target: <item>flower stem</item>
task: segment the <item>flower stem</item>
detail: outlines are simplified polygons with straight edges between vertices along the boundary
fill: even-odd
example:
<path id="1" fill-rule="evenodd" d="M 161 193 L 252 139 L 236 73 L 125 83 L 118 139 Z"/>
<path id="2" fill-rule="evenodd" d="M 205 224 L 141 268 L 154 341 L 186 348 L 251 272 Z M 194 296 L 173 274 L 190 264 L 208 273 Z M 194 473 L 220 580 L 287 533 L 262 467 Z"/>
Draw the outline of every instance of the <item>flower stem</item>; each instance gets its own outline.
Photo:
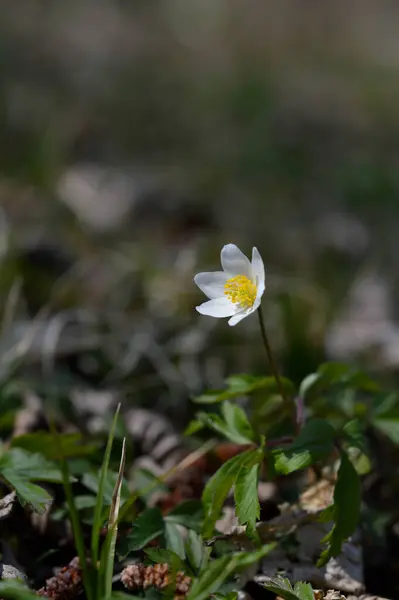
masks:
<path id="1" fill-rule="evenodd" d="M 285 393 L 284 389 L 273 355 L 269 341 L 267 336 L 263 314 L 261 310 L 261 306 L 257 309 L 262 338 L 266 351 L 267 356 L 274 378 L 275 378 L 279 394 L 282 398 L 285 405 L 291 414 L 291 402 Z M 295 422 L 295 417 L 293 417 L 293 421 Z"/>

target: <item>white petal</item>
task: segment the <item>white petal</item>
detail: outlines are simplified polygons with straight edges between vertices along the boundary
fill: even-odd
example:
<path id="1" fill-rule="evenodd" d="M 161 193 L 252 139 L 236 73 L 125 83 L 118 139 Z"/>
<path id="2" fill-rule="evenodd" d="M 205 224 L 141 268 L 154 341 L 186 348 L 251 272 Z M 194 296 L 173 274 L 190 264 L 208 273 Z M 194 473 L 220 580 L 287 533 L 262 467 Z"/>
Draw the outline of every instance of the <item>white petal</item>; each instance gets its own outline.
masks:
<path id="1" fill-rule="evenodd" d="M 252 278 L 252 269 L 250 261 L 248 259 L 235 244 L 227 244 L 222 248 L 221 255 L 221 262 L 223 269 L 229 276 L 246 275 L 248 278 Z"/>
<path id="2" fill-rule="evenodd" d="M 261 303 L 261 295 L 258 294 L 252 307 L 245 309 L 239 311 L 229 319 L 228 323 L 231 327 L 235 325 L 245 318 L 250 315 L 258 309 Z"/>
<path id="3" fill-rule="evenodd" d="M 263 291 L 265 284 L 265 273 L 264 264 L 260 254 L 256 247 L 253 247 L 252 256 L 252 271 L 254 280 L 257 286 L 263 286 Z"/>
<path id="4" fill-rule="evenodd" d="M 201 314 L 218 318 L 229 317 L 233 315 L 236 311 L 234 304 L 227 298 L 223 297 L 224 298 L 219 298 L 210 300 L 196 307 L 196 310 Z"/>
<path id="5" fill-rule="evenodd" d="M 230 326 L 234 326 L 246 317 L 250 315 L 253 312 L 252 307 L 251 309 L 247 309 L 240 311 L 229 319 L 228 323 Z"/>
<path id="6" fill-rule="evenodd" d="M 199 288 L 211 299 L 223 297 L 224 293 L 224 286 L 227 280 L 228 276 L 224 272 L 220 271 L 218 272 L 206 272 L 197 274 L 194 278 L 194 281 Z"/>
<path id="7" fill-rule="evenodd" d="M 263 292 L 262 290 L 262 293 L 259 293 L 259 287 L 258 289 L 258 293 L 253 305 L 250 310 L 252 311 L 250 312 L 255 312 L 259 307 L 261 303 L 261 299 Z"/>

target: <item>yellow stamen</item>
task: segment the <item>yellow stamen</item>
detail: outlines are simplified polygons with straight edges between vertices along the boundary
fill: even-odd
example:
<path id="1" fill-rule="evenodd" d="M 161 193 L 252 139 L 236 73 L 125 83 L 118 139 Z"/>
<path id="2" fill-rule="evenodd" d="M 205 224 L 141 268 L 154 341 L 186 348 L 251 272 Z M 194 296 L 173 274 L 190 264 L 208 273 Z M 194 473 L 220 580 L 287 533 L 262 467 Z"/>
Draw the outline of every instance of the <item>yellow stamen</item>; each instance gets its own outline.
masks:
<path id="1" fill-rule="evenodd" d="M 248 308 L 252 307 L 255 301 L 257 293 L 257 287 L 249 278 L 244 275 L 239 275 L 232 278 L 228 279 L 224 287 L 224 293 L 234 304 L 238 303 L 243 308 Z"/>

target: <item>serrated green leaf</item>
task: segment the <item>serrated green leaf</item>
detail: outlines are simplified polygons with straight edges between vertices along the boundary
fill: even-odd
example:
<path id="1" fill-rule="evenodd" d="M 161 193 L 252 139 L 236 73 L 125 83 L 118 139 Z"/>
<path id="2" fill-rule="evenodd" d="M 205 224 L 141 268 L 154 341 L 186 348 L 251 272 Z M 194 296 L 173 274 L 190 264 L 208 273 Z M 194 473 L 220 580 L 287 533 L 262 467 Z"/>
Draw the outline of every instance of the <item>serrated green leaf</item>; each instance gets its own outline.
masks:
<path id="1" fill-rule="evenodd" d="M 235 483 L 234 495 L 236 508 L 236 515 L 241 525 L 248 525 L 250 530 L 254 531 L 256 522 L 260 515 L 260 507 L 258 495 L 258 480 L 260 465 L 263 458 L 263 453 L 257 450 L 258 462 L 249 466 L 244 463 L 238 473 Z"/>
<path id="2" fill-rule="evenodd" d="M 0 474 L 6 479 L 11 482 L 11 478 L 15 477 L 29 481 L 44 481 L 58 483 L 62 483 L 62 475 L 60 470 L 57 465 L 48 460 L 43 456 L 37 453 L 32 453 L 19 448 L 12 448 L 0 457 Z"/>
<path id="3" fill-rule="evenodd" d="M 29 504 L 34 510 L 40 514 L 44 513 L 52 500 L 51 495 L 43 488 L 35 484 L 25 480 L 20 480 L 14 476 L 12 484 L 17 494 L 19 500 L 22 506 Z"/>
<path id="4" fill-rule="evenodd" d="M 314 593 L 312 587 L 309 583 L 301 582 L 297 582 L 294 587 L 294 590 L 299 600 L 314 600 Z"/>
<path id="5" fill-rule="evenodd" d="M 38 481 L 60 483 L 63 481 L 61 472 L 56 465 L 37 453 L 33 454 L 20 448 L 12 448 L 0 457 L 0 475 L 10 486 L 14 488 L 22 505 L 29 504 L 38 512 L 43 512 L 51 501 L 51 497 L 47 491 L 31 482 Z"/>
<path id="6" fill-rule="evenodd" d="M 341 463 L 338 471 L 337 480 L 334 492 L 334 526 L 323 541 L 328 544 L 327 548 L 323 552 L 318 562 L 318 566 L 324 566 L 330 558 L 338 556 L 341 551 L 342 545 L 354 532 L 359 522 L 361 501 L 361 485 L 359 477 L 354 467 L 346 454 L 347 453 L 341 452 Z"/>
<path id="7" fill-rule="evenodd" d="M 185 550 L 187 559 L 190 565 L 193 569 L 197 575 L 206 564 L 208 560 L 211 548 L 204 545 L 201 537 L 196 532 L 192 530 L 188 530 L 187 538 L 185 544 Z"/>
<path id="8" fill-rule="evenodd" d="M 202 529 L 204 518 L 204 509 L 202 503 L 196 500 L 188 500 L 174 507 L 165 517 L 165 521 L 182 525 L 199 533 Z"/>
<path id="9" fill-rule="evenodd" d="M 247 437 L 243 435 L 238 431 L 234 429 L 230 429 L 230 427 L 219 415 L 212 413 L 201 413 L 203 412 L 197 414 L 197 419 L 205 425 L 214 431 L 225 437 L 231 441 L 235 443 L 243 445 L 247 444 L 252 442 Z"/>
<path id="10" fill-rule="evenodd" d="M 255 433 L 243 409 L 236 405 L 226 400 L 222 405 L 221 411 L 229 431 L 236 433 L 246 439 L 248 444 L 255 440 Z"/>
<path id="11" fill-rule="evenodd" d="M 213 533 L 215 523 L 219 516 L 228 493 L 234 484 L 242 465 L 254 451 L 250 450 L 234 457 L 225 462 L 211 478 L 206 485 L 203 492 L 202 497 L 205 513 L 205 518 L 203 528 L 203 534 L 205 538 L 210 537 Z"/>
<path id="12" fill-rule="evenodd" d="M 307 422 L 294 442 L 286 448 L 282 449 L 280 448 L 273 450 L 274 463 L 275 469 L 278 473 L 287 474 L 291 473 L 297 470 L 305 468 L 326 457 L 331 453 L 334 447 L 334 438 L 336 434 L 335 430 L 328 422 L 318 419 L 314 419 Z"/>
<path id="13" fill-rule="evenodd" d="M 185 559 L 185 548 L 183 536 L 177 524 L 165 521 L 165 530 L 164 532 L 166 541 L 166 545 L 167 549 L 173 551 L 177 555 L 183 560 Z"/>
<path id="14" fill-rule="evenodd" d="M 287 578 L 281 576 L 277 576 L 274 578 L 270 578 L 270 580 L 266 582 L 262 582 L 262 586 L 269 591 L 287 600 L 314 600 L 314 593 L 310 584 L 302 582 L 297 582 L 294 589 Z"/>
<path id="15" fill-rule="evenodd" d="M 163 535 L 165 530 L 165 525 L 162 513 L 159 508 L 154 508 L 147 509 L 141 513 L 133 524 L 133 529 L 127 537 L 129 551 L 135 551 L 144 548 L 147 544 L 161 535 Z"/>

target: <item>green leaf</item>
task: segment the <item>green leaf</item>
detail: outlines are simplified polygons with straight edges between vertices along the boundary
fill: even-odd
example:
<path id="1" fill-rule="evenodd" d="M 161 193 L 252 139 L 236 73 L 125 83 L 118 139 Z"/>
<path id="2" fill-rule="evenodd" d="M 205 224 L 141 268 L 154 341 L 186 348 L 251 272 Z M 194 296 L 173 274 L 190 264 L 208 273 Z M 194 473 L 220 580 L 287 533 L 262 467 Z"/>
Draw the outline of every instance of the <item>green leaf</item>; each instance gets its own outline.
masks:
<path id="1" fill-rule="evenodd" d="M 367 453 L 367 445 L 362 426 L 359 420 L 352 420 L 347 423 L 343 426 L 344 437 L 348 444 L 353 447 L 358 449 L 365 454 Z"/>
<path id="2" fill-rule="evenodd" d="M 12 484 L 17 494 L 19 500 L 22 506 L 29 504 L 34 510 L 40 514 L 45 512 L 49 504 L 51 504 L 52 498 L 50 494 L 43 488 L 33 483 L 24 480 L 20 480 L 16 477 L 13 477 Z"/>
<path id="3" fill-rule="evenodd" d="M 206 600 L 210 594 L 217 592 L 225 580 L 229 577 L 236 567 L 236 559 L 232 556 L 223 556 L 223 557 L 210 562 L 206 570 L 195 580 L 187 597 L 187 600 Z"/>
<path id="4" fill-rule="evenodd" d="M 221 411 L 227 426 L 230 432 L 238 434 L 249 443 L 253 442 L 255 439 L 255 433 L 243 409 L 232 403 L 227 401 L 222 404 Z"/>
<path id="5" fill-rule="evenodd" d="M 314 600 L 314 593 L 312 587 L 309 583 L 301 582 L 297 582 L 294 587 L 294 590 L 299 600 Z"/>
<path id="6" fill-rule="evenodd" d="M 239 570 L 244 569 L 260 560 L 266 556 L 275 549 L 276 543 L 264 544 L 261 548 L 251 552 L 241 552 L 233 554 L 236 560 L 236 568 Z"/>
<path id="7" fill-rule="evenodd" d="M 344 438 L 352 464 L 354 465 L 359 475 L 364 475 L 371 471 L 371 464 L 368 455 L 368 451 L 367 444 L 360 421 L 356 419 L 345 424 L 343 428 Z"/>
<path id="8" fill-rule="evenodd" d="M 296 582 L 294 589 L 287 578 L 280 576 L 276 576 L 275 578 L 271 578 L 267 583 L 263 582 L 262 586 L 269 591 L 287 600 L 314 600 L 314 593 L 311 585 L 303 582 Z"/>
<path id="9" fill-rule="evenodd" d="M 165 530 L 164 532 L 166 541 L 166 545 L 167 549 L 173 551 L 177 555 L 184 561 L 185 555 L 185 548 L 183 536 L 177 524 L 165 521 Z"/>
<path id="10" fill-rule="evenodd" d="M 248 525 L 250 531 L 254 531 L 256 522 L 260 515 L 260 507 L 258 495 L 258 480 L 260 465 L 263 459 L 263 453 L 257 449 L 258 462 L 249 466 L 244 463 L 241 468 L 237 476 L 235 483 L 235 489 L 234 493 L 236 508 L 236 515 L 241 525 Z"/>
<path id="11" fill-rule="evenodd" d="M 359 522 L 361 501 L 361 485 L 359 477 L 354 467 L 346 454 L 347 453 L 341 452 L 341 463 L 338 471 L 337 480 L 334 492 L 334 510 L 333 515 L 335 524 L 323 541 L 328 544 L 327 548 L 323 552 L 318 562 L 318 566 L 324 566 L 331 558 L 340 555 L 342 545 L 354 532 Z"/>
<path id="12" fill-rule="evenodd" d="M 39 454 L 33 454 L 19 448 L 12 448 L 0 457 L 0 475 L 10 486 L 14 488 L 22 505 L 29 504 L 35 510 L 39 512 L 43 512 L 51 501 L 51 497 L 48 492 L 41 487 L 31 482 L 36 481 L 42 481 L 62 483 L 62 474 L 60 470 L 57 466 Z"/>
<path id="13" fill-rule="evenodd" d="M 92 509 L 95 506 L 96 502 L 96 497 L 92 495 L 80 495 L 75 497 L 75 503 L 77 510 L 84 510 L 88 508 Z"/>
<path id="14" fill-rule="evenodd" d="M 184 436 L 191 436 L 197 433 L 203 429 L 204 429 L 204 423 L 198 420 L 192 420 L 188 425 L 184 431 Z"/>
<path id="15" fill-rule="evenodd" d="M 228 387 L 224 390 L 212 390 L 193 399 L 194 403 L 205 404 L 210 404 L 222 402 L 242 395 L 246 395 L 258 390 L 263 390 L 270 394 L 279 393 L 279 391 L 274 377 L 259 377 L 243 374 L 230 376 L 226 381 Z M 294 390 L 292 382 L 282 376 L 281 382 L 287 394 L 292 394 Z"/>
<path id="16" fill-rule="evenodd" d="M 379 385 L 366 374 L 345 363 L 332 362 L 322 364 L 317 371 L 321 376 L 324 382 L 330 385 L 335 384 L 343 384 L 350 385 L 352 388 L 369 392 L 375 392 L 379 391 Z"/>
<path id="17" fill-rule="evenodd" d="M 103 504 L 108 506 L 111 505 L 113 492 L 118 476 L 117 472 L 108 471 L 107 472 L 102 481 L 101 487 L 103 494 Z M 81 480 L 83 485 L 98 496 L 100 488 L 100 473 L 89 472 L 84 475 Z M 130 497 L 130 492 L 126 480 L 123 480 L 122 484 L 121 495 L 122 500 L 125 501 Z"/>
<path id="18" fill-rule="evenodd" d="M 48 460 L 38 453 L 31 453 L 20 448 L 12 448 L 0 457 L 0 475 L 6 479 L 11 483 L 13 478 L 24 479 L 28 481 L 45 481 L 57 483 L 62 483 L 62 475 L 60 470 L 57 465 Z"/>
<path id="19" fill-rule="evenodd" d="M 161 535 L 164 534 L 165 529 L 165 525 L 162 513 L 159 508 L 150 508 L 141 513 L 133 524 L 133 528 L 128 537 L 128 547 L 130 551 L 135 551 L 144 548 L 147 544 Z"/>
<path id="20" fill-rule="evenodd" d="M 249 450 L 230 459 L 223 464 L 210 479 L 206 485 L 203 492 L 202 497 L 205 513 L 205 518 L 203 528 L 203 534 L 205 538 L 210 537 L 213 533 L 215 523 L 219 516 L 225 500 L 230 490 L 234 484 L 242 465 L 247 461 L 249 456 L 254 454 L 254 450 Z"/>
<path id="21" fill-rule="evenodd" d="M 21 582 L 17 580 L 0 581 L 0 590 L 1 598 L 13 600 L 37 600 L 38 597 L 36 592 L 30 590 Z"/>
<path id="22" fill-rule="evenodd" d="M 390 439 L 394 444 L 399 444 L 399 418 L 393 418 L 385 417 L 383 418 L 378 418 L 374 419 L 372 423 L 374 427 L 380 431 Z"/>
<path id="23" fill-rule="evenodd" d="M 96 493 L 96 504 L 94 510 L 93 525 L 91 535 L 91 557 L 93 565 L 97 564 L 100 542 L 100 531 L 103 524 L 102 517 L 106 485 L 109 481 L 110 472 L 109 471 L 109 464 L 117 422 L 120 410 L 120 404 L 118 404 L 113 418 L 108 437 L 103 460 L 100 471 L 97 476 L 97 480 L 95 488 L 90 488 L 87 482 L 90 478 L 90 474 L 85 475 L 82 482 L 90 489 Z M 114 488 L 119 476 L 115 473 L 115 477 L 109 489 L 109 503 L 111 506 Z M 102 570 L 98 570 L 98 586 L 100 589 L 102 582 Z"/>
<path id="24" fill-rule="evenodd" d="M 155 563 L 165 563 L 169 564 L 173 571 L 177 571 L 181 570 L 187 572 L 187 565 L 181 557 L 170 549 L 146 548 L 144 551 L 151 561 Z"/>
<path id="25" fill-rule="evenodd" d="M 197 419 L 209 428 L 225 437 L 235 443 L 243 445 L 252 442 L 248 438 L 243 435 L 238 431 L 234 429 L 230 429 L 230 427 L 219 415 L 212 413 L 208 413 L 202 412 L 197 414 Z"/>
<path id="26" fill-rule="evenodd" d="M 268 554 L 275 548 L 275 544 L 264 545 L 260 550 L 252 552 L 242 552 L 236 553 L 211 561 L 207 567 L 194 582 L 186 600 L 206 600 L 210 594 L 216 593 L 225 581 L 229 578 L 231 574 L 237 570 L 244 569 L 259 561 Z"/>
<path id="27" fill-rule="evenodd" d="M 279 448 L 272 451 L 275 463 L 275 469 L 278 473 L 287 474 L 291 473 L 297 470 L 305 468 L 326 457 L 331 453 L 334 447 L 334 438 L 336 434 L 335 430 L 328 422 L 318 419 L 314 419 L 307 422 L 296 439 L 291 445 L 284 449 Z"/>
<path id="28" fill-rule="evenodd" d="M 309 374 L 302 382 L 299 391 L 301 397 L 305 399 L 313 398 L 323 392 L 327 391 L 333 387 L 340 387 L 345 386 L 350 387 L 354 390 L 360 390 L 374 393 L 379 391 L 379 385 L 366 374 L 345 363 L 333 362 L 321 364 L 316 373 Z"/>
<path id="29" fill-rule="evenodd" d="M 208 561 L 211 550 L 211 548 L 204 545 L 201 537 L 196 532 L 192 530 L 188 530 L 187 538 L 185 545 L 185 551 L 187 559 L 189 563 L 197 575 L 204 568 Z"/>
<path id="30" fill-rule="evenodd" d="M 27 451 L 39 453 L 49 459 L 58 460 L 62 458 L 68 458 L 87 455 L 94 452 L 96 449 L 95 445 L 86 446 L 82 444 L 83 439 L 81 434 L 77 433 L 59 434 L 59 444 L 56 442 L 52 433 L 44 431 L 40 431 L 15 437 L 11 442 L 11 448 L 21 448 Z M 60 449 L 62 449 L 62 456 L 59 456 Z"/>
<path id="31" fill-rule="evenodd" d="M 202 503 L 196 500 L 188 500 L 174 507 L 165 517 L 166 522 L 179 524 L 196 531 L 199 533 L 202 529 L 204 518 L 204 509 Z"/>

